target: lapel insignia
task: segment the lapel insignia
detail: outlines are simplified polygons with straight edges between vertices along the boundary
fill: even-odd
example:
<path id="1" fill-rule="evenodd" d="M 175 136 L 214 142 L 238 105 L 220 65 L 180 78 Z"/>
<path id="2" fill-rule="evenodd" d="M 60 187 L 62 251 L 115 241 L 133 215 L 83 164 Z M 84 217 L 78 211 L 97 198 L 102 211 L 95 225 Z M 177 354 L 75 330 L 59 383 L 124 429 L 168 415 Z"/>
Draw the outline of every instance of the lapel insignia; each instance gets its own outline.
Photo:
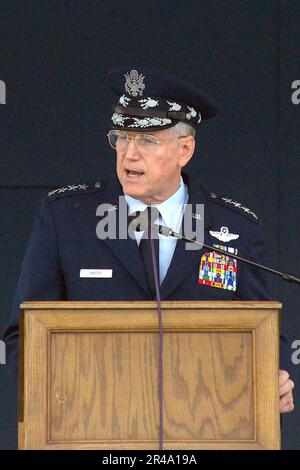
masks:
<path id="1" fill-rule="evenodd" d="M 214 237 L 224 242 L 228 242 L 235 239 L 239 238 L 239 234 L 234 234 L 230 233 L 228 228 L 226 227 L 222 227 L 221 226 L 220 231 L 211 231 L 210 229 L 209 233 Z"/>
<path id="2" fill-rule="evenodd" d="M 228 256 L 215 252 L 206 252 L 202 257 L 200 262 L 198 283 L 200 284 L 232 291 L 236 291 L 237 281 L 237 260 Z"/>

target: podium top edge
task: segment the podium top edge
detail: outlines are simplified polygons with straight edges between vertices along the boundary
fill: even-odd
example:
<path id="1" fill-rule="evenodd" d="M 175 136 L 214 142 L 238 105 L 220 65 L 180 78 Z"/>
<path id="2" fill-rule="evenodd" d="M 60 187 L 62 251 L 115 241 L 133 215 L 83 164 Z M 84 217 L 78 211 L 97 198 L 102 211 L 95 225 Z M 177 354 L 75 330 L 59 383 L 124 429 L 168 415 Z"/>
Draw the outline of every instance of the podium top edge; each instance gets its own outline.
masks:
<path id="1" fill-rule="evenodd" d="M 157 307 L 156 301 L 25 301 L 20 306 L 21 310 L 30 309 L 92 309 L 129 309 L 127 308 L 136 309 L 156 309 Z M 191 301 L 179 301 L 161 301 L 161 307 L 169 309 L 178 309 L 182 308 L 193 309 L 214 309 L 218 308 L 223 309 L 282 309 L 282 303 L 275 301 Z"/>

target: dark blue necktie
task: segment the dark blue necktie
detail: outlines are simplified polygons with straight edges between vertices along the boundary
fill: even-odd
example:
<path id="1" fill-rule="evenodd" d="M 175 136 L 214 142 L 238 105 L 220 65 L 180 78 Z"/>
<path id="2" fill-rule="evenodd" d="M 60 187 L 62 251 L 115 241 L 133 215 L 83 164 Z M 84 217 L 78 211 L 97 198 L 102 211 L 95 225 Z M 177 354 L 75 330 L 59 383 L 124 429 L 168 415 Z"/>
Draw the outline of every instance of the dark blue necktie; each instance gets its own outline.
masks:
<path id="1" fill-rule="evenodd" d="M 147 222 L 142 229 L 146 228 L 145 229 L 142 238 L 140 242 L 139 249 L 148 281 L 151 294 L 154 299 L 156 294 L 154 273 L 153 266 L 152 257 L 151 238 L 152 240 L 152 246 L 154 249 L 155 256 L 157 269 L 158 279 L 159 281 L 159 241 L 157 232 L 151 227 L 151 221 L 153 225 L 155 220 L 159 217 L 159 210 L 155 207 L 147 207 L 142 214 L 147 216 Z"/>

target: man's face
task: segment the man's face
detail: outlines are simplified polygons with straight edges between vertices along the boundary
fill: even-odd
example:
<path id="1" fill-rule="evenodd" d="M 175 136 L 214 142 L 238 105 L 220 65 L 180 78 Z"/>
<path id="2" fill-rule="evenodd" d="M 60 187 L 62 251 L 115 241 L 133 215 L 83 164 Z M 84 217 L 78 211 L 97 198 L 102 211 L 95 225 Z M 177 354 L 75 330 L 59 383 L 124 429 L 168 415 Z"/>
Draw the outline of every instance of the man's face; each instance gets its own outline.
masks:
<path id="1" fill-rule="evenodd" d="M 157 150 L 151 154 L 144 154 L 136 146 L 134 139 L 130 139 L 127 148 L 123 150 L 116 149 L 117 157 L 117 175 L 125 193 L 137 199 L 143 200 L 147 204 L 158 204 L 166 199 L 176 192 L 180 183 L 180 179 L 181 169 L 183 165 L 182 150 L 182 139 L 171 140 L 176 136 L 168 129 L 151 133 L 151 135 L 155 135 L 161 143 L 157 145 Z M 140 132 L 127 131 L 129 137 L 133 137 Z"/>

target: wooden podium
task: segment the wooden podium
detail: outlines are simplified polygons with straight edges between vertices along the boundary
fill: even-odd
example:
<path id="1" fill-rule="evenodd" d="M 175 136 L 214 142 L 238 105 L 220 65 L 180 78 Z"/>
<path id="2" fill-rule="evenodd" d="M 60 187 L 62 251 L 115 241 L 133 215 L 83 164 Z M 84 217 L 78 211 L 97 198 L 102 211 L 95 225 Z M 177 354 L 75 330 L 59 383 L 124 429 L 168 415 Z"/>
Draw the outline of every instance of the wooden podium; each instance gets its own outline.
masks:
<path id="1" fill-rule="evenodd" d="M 21 305 L 21 325 L 19 407 L 19 449 L 158 449 L 159 441 L 158 347 L 159 343 L 158 318 L 155 301 L 143 302 L 27 302 Z M 280 449 L 280 425 L 278 383 L 279 353 L 279 311 L 282 304 L 275 302 L 229 302 L 163 301 L 163 391 L 164 449 Z"/>

